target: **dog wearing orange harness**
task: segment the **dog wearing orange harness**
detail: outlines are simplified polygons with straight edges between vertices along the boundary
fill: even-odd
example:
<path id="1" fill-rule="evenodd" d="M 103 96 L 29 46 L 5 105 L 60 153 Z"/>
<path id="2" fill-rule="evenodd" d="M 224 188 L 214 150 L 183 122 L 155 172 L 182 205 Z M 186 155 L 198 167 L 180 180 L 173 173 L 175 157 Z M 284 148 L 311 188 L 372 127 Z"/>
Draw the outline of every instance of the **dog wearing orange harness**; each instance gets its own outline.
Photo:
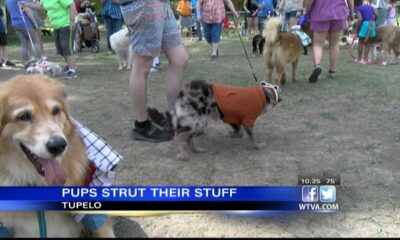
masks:
<path id="1" fill-rule="evenodd" d="M 260 86 L 244 87 L 239 87 L 222 84 L 212 84 L 202 80 L 195 80 L 186 84 L 182 89 L 177 99 L 173 110 L 165 113 L 160 113 L 157 109 L 151 108 L 147 109 L 151 120 L 162 129 L 175 132 L 175 140 L 179 151 L 177 158 L 181 160 L 189 160 L 189 150 L 196 152 L 204 152 L 204 149 L 194 145 L 193 138 L 203 133 L 209 118 L 218 119 L 232 126 L 233 130 L 230 137 L 241 138 L 243 135 L 243 128 L 255 148 L 260 148 L 264 144 L 256 143 L 253 136 L 253 127 L 257 118 L 270 107 L 276 105 L 281 99 L 279 95 L 280 88 L 276 85 L 273 85 L 263 81 Z"/>

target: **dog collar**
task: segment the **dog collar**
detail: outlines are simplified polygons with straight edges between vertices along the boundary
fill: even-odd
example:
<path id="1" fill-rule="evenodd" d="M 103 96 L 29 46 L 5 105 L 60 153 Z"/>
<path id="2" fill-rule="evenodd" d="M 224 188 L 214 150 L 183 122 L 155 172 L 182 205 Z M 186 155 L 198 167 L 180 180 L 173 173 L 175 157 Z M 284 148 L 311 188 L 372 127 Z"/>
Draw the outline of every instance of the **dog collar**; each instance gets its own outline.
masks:
<path id="1" fill-rule="evenodd" d="M 275 97 L 274 102 L 277 103 L 279 99 L 279 97 L 278 93 L 279 87 L 278 85 L 274 85 L 269 83 L 265 81 L 262 81 L 261 84 L 261 86 L 265 88 L 272 89 L 274 91 L 275 95 Z"/>

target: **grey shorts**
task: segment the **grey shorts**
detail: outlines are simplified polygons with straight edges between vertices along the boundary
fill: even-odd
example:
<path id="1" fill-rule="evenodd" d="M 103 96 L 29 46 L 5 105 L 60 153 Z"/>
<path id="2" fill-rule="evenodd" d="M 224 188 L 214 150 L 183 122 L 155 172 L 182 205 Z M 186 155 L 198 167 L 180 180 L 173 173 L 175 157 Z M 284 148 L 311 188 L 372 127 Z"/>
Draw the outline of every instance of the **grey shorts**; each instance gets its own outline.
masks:
<path id="1" fill-rule="evenodd" d="M 174 48 L 182 44 L 181 36 L 179 27 L 178 27 L 172 10 L 169 4 L 169 1 L 155 0 L 134 0 L 125 4 L 121 3 L 121 10 L 125 23 L 130 29 L 132 33 L 132 38 L 133 54 L 141 56 L 157 56 L 165 50 Z"/>
<path id="2" fill-rule="evenodd" d="M 54 31 L 55 37 L 55 43 L 57 51 L 57 53 L 64 57 L 72 56 L 73 54 L 73 47 L 74 37 L 75 35 L 73 31 L 71 31 L 69 25 L 68 27 L 64 27 L 56 30 Z"/>
<path id="3" fill-rule="evenodd" d="M 181 16 L 180 19 L 180 24 L 181 28 L 191 28 L 192 26 L 192 16 Z"/>

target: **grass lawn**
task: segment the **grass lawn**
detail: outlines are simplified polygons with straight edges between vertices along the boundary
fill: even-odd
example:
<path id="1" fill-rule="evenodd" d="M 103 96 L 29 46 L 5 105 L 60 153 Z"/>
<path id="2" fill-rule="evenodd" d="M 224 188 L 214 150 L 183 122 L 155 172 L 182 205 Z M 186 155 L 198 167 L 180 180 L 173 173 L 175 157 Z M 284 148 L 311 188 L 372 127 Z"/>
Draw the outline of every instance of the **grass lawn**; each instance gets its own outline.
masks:
<path id="1" fill-rule="evenodd" d="M 311 53 L 301 57 L 296 83 L 289 81 L 282 89 L 282 102 L 258 119 L 255 128 L 255 139 L 268 145 L 263 149 L 253 150 L 247 139 L 229 139 L 227 132 L 230 128 L 221 123 L 211 123 L 205 135 L 196 140 L 198 144 L 210 148 L 205 154 L 193 154 L 188 162 L 177 161 L 174 142 L 151 144 L 130 140 L 130 131 L 133 125 L 132 105 L 127 90 L 130 70 L 117 71 L 118 65 L 115 55 L 106 55 L 105 38 L 102 38 L 102 48 L 100 54 L 93 54 L 88 49 L 78 54 L 78 79 L 66 80 L 59 78 L 67 87 L 72 114 L 103 137 L 123 155 L 124 159 L 118 169 L 117 185 L 296 185 L 298 175 L 320 176 L 324 174 L 341 177 L 341 184 L 338 188 L 337 198 L 340 205 L 340 212 L 333 214 L 294 214 L 289 216 L 257 219 L 237 218 L 212 214 L 202 214 L 170 215 L 135 219 L 149 237 L 313 237 L 400 237 L 400 160 L 400 112 L 399 108 L 400 92 L 400 65 L 360 65 L 353 63 L 345 48 L 341 50 L 336 80 L 327 80 L 328 56 L 325 50 L 322 64 L 323 72 L 317 84 L 308 84 L 307 79 L 313 68 Z M 199 43 L 185 39 L 185 43 L 190 59 L 183 80 L 204 79 L 214 82 L 243 86 L 255 85 L 239 39 L 222 39 L 219 61 L 210 62 L 211 49 L 204 41 Z M 165 109 L 164 78 L 168 64 L 165 57 L 161 55 L 162 67 L 158 72 L 150 74 L 148 84 L 148 105 Z M 259 81 L 265 78 L 265 64 L 261 57 L 250 58 Z M 63 64 L 62 59 L 55 55 L 54 43 L 45 43 L 46 54 L 50 60 Z M 23 73 L 23 69 L 0 69 L 0 80 L 4 81 L 18 73 Z M 19 59 L 17 46 L 10 44 L 11 59 Z M 245 39 L 246 50 L 251 53 L 251 43 Z"/>

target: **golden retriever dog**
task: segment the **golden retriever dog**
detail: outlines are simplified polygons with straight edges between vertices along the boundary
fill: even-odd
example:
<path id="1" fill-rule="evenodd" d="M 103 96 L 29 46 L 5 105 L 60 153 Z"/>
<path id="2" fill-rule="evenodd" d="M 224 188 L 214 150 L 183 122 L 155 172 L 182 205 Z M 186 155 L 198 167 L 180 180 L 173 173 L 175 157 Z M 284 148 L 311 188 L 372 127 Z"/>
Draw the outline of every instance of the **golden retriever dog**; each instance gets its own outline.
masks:
<path id="1" fill-rule="evenodd" d="M 265 38 L 265 42 L 263 56 L 264 56 L 267 68 L 267 82 L 281 85 L 285 84 L 286 76 L 286 65 L 290 63 L 292 64 L 292 81 L 296 81 L 296 76 L 297 66 L 299 61 L 300 55 L 303 49 L 300 38 L 296 35 L 291 33 L 285 32 L 280 32 L 281 26 L 280 17 L 273 17 L 266 22 L 263 33 L 263 37 Z M 275 69 L 275 82 L 272 78 Z"/>
<path id="2" fill-rule="evenodd" d="M 367 41 L 367 44 L 377 44 L 382 43 L 382 49 L 381 56 L 382 64 L 385 65 L 388 63 L 392 63 L 393 60 L 392 57 L 393 53 L 395 57 L 394 61 L 395 60 L 399 61 L 398 60 L 398 59 L 400 55 L 400 27 L 396 26 L 386 25 L 381 25 L 383 26 L 378 26 L 376 29 L 376 36 Z"/>
<path id="3" fill-rule="evenodd" d="M 72 123 L 66 102 L 64 88 L 61 83 L 44 75 L 20 75 L 0 84 L 0 186 L 82 186 L 89 167 L 89 161 L 86 156 L 86 150 L 78 131 Z M 12 230 L 14 237 L 39 237 L 39 230 L 36 212 L 0 212 L 0 222 L 6 227 Z M 45 217 L 47 224 L 47 237 L 79 237 L 84 227 L 79 223 L 75 222 L 71 214 L 60 212 L 45 212 Z M 110 220 L 100 228 L 92 234 L 97 237 L 114 237 L 112 224 Z"/>

